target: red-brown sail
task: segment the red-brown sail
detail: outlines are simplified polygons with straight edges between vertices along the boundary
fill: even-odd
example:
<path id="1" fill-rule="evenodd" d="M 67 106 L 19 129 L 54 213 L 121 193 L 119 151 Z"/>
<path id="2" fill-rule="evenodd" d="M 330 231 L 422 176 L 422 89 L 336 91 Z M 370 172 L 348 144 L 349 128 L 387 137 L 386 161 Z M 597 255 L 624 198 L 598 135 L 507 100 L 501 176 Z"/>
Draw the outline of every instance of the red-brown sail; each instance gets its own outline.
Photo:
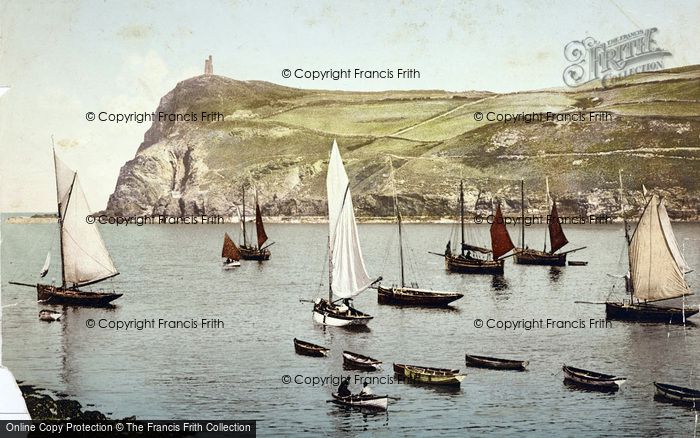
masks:
<path id="1" fill-rule="evenodd" d="M 268 237 L 266 234 L 263 223 L 263 222 L 260 208 L 256 200 L 256 226 L 257 238 L 258 248 L 262 248 L 263 244 L 267 241 Z"/>
<path id="2" fill-rule="evenodd" d="M 221 256 L 228 259 L 238 261 L 240 260 L 240 252 L 237 246 L 232 240 L 226 232 L 224 238 L 224 243 Z"/>
<path id="3" fill-rule="evenodd" d="M 514 249 L 514 245 L 506 228 L 501 209 L 499 204 L 497 207 L 495 216 L 490 228 L 491 241 L 492 245 L 493 259 L 496 260 L 513 249 Z"/>
<path id="4" fill-rule="evenodd" d="M 563 232 L 563 230 L 559 221 L 556 204 L 556 202 L 553 198 L 553 203 L 548 225 L 550 237 L 551 247 L 550 253 L 553 253 L 564 246 L 569 242 Z"/>

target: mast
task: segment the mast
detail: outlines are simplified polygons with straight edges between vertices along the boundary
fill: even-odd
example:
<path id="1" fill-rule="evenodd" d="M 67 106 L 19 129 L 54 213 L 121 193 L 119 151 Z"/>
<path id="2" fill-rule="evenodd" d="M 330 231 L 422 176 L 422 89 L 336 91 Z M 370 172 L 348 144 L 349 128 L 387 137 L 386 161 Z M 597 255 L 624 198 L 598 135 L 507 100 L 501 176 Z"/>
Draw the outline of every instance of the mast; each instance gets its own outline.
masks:
<path id="1" fill-rule="evenodd" d="M 65 288 L 66 283 L 65 280 L 65 265 L 64 261 L 63 238 L 62 228 L 63 226 L 63 220 L 61 210 L 61 203 L 59 190 L 58 183 L 58 172 L 56 159 L 55 146 L 53 143 L 53 135 L 52 137 L 52 149 L 53 153 L 55 174 L 56 182 L 57 206 L 58 215 L 59 235 L 59 241 L 61 260 L 61 272 L 62 288 Z"/>
<path id="2" fill-rule="evenodd" d="M 524 208 L 524 179 L 521 179 L 521 249 L 525 249 L 525 226 L 524 221 L 525 223 L 524 216 L 525 215 Z"/>
<path id="3" fill-rule="evenodd" d="M 242 205 L 243 211 L 242 219 L 243 235 L 243 247 L 247 247 L 246 233 L 245 222 L 246 215 L 245 214 L 245 184 L 242 188 L 243 192 L 242 195 L 242 199 L 243 207 Z"/>
<path id="4" fill-rule="evenodd" d="M 464 255 L 465 234 L 464 225 L 464 201 L 463 182 L 464 181 L 460 180 L 460 211 L 461 233 L 461 253 L 463 257 Z"/>
<path id="5" fill-rule="evenodd" d="M 546 184 L 546 201 L 547 209 L 550 209 L 550 199 L 549 190 L 548 177 L 545 178 Z M 548 231 L 545 227 L 544 234 L 544 241 L 543 252 L 546 252 L 547 237 Z M 551 221 L 551 216 L 550 219 Z"/>
<path id="6" fill-rule="evenodd" d="M 402 220 L 397 201 L 395 196 L 395 206 L 397 214 L 398 225 L 399 239 L 400 260 L 401 274 L 401 287 L 405 287 L 404 264 L 403 242 L 402 241 Z"/>
<path id="7" fill-rule="evenodd" d="M 329 303 L 332 303 L 332 293 L 333 271 L 333 265 L 332 258 L 333 260 L 333 255 L 330 238 L 330 234 L 329 233 L 328 240 L 328 244 L 329 266 L 329 279 L 328 286 L 329 300 L 328 298 Z"/>
<path id="8" fill-rule="evenodd" d="M 629 291 L 630 295 L 630 302 L 632 302 L 634 295 L 634 287 L 631 274 L 632 272 L 632 264 L 631 258 L 629 253 L 630 239 L 625 213 L 622 176 L 622 171 L 623 170 L 619 169 L 620 200 L 621 215 L 623 219 L 625 238 L 628 250 L 628 269 L 629 277 L 626 276 L 626 286 Z"/>

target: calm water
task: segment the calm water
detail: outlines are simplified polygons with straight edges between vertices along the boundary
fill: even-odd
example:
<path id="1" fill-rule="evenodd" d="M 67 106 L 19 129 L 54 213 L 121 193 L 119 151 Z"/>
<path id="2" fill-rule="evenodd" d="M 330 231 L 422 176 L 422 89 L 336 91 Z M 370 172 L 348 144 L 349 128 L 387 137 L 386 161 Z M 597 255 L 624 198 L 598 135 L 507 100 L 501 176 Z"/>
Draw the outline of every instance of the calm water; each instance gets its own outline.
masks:
<path id="1" fill-rule="evenodd" d="M 324 295 L 326 225 L 268 225 L 268 233 L 275 242 L 272 259 L 268 263 L 244 262 L 239 270 L 222 272 L 218 258 L 224 231 L 235 231 L 235 226 L 190 226 L 100 227 L 121 274 L 106 285 L 124 293 L 114 309 L 67 309 L 64 321 L 46 324 L 36 318 L 39 308 L 32 289 L 6 285 L 9 280 L 34 282 L 50 245 L 58 255 L 54 225 L 14 225 L 2 223 L 3 305 L 17 304 L 3 310 L 4 361 L 20 380 L 64 393 L 115 417 L 134 415 L 143 418 L 223 418 L 258 419 L 263 434 L 291 434 L 302 431 L 345 436 L 368 430 L 377 435 L 401 434 L 411 436 L 438 433 L 459 436 L 469 433 L 544 435 L 693 435 L 695 416 L 692 410 L 653 401 L 653 380 L 698 387 L 699 329 L 613 322 L 612 328 L 505 330 L 474 328 L 474 320 L 550 319 L 572 321 L 604 318 L 604 306 L 575 304 L 575 300 L 604 301 L 616 280 L 606 275 L 624 273 L 622 226 L 570 226 L 566 230 L 572 246 L 589 246 L 569 259 L 590 261 L 588 267 L 522 267 L 507 261 L 504 279 L 446 273 L 442 258 L 427 254 L 427 250 L 442 252 L 452 225 L 406 225 L 412 277 L 419 273 L 420 286 L 465 293 L 452 310 L 405 309 L 377 305 L 374 290 L 357 298 L 357 307 L 376 316 L 365 333 L 320 327 L 312 322 L 310 305 L 298 301 Z M 282 376 L 341 376 L 355 373 L 343 370 L 341 353 L 345 348 L 384 360 L 387 369 L 370 375 L 390 377 L 392 361 L 466 369 L 468 376 L 458 391 L 394 384 L 373 384 L 375 391 L 402 398 L 390 404 L 389 413 L 366 416 L 327 405 L 333 387 L 282 383 Z M 368 270 L 390 281 L 398 278 L 395 229 L 390 225 L 365 224 L 359 227 Z M 561 363 L 627 376 L 629 381 L 616 395 L 574 390 L 562 384 Z M 152 329 L 121 331 L 85 327 L 88 319 L 120 320 L 221 318 L 225 329 Z M 464 368 L 464 352 L 528 359 L 531 363 L 529 372 L 515 373 Z M 676 235 L 691 267 L 700 265 L 699 224 L 676 224 Z M 332 347 L 331 357 L 319 359 L 295 355 L 291 339 L 295 337 Z M 541 246 L 542 228 L 532 227 L 531 246 Z M 697 294 L 698 275 L 695 271 L 687 276 Z M 695 307 L 700 301 L 695 295 L 687 301 Z"/>

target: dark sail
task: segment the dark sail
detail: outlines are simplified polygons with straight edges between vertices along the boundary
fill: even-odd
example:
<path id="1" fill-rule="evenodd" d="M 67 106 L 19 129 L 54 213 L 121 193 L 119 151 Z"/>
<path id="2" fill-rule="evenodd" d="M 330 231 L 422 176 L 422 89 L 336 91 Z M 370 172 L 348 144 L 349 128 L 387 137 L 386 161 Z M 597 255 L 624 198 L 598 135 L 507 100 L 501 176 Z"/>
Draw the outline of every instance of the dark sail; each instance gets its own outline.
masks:
<path id="1" fill-rule="evenodd" d="M 490 232 L 492 245 L 493 259 L 496 260 L 498 259 L 513 249 L 514 249 L 514 245 L 507 231 L 499 203 L 497 207 L 494 220 L 490 228 Z"/>
<path id="2" fill-rule="evenodd" d="M 554 253 L 568 243 L 567 239 L 563 232 L 563 230 L 559 221 L 556 204 L 556 202 L 553 198 L 553 203 L 548 225 L 550 237 L 551 247 L 550 253 Z"/>
<path id="3" fill-rule="evenodd" d="M 224 242 L 221 256 L 228 259 L 238 261 L 240 260 L 240 252 L 238 248 L 232 240 L 227 233 L 225 233 Z"/>
<path id="4" fill-rule="evenodd" d="M 258 248 L 262 248 L 263 244 L 267 241 L 268 237 L 266 234 L 264 227 L 260 207 L 256 201 L 256 228 Z"/>

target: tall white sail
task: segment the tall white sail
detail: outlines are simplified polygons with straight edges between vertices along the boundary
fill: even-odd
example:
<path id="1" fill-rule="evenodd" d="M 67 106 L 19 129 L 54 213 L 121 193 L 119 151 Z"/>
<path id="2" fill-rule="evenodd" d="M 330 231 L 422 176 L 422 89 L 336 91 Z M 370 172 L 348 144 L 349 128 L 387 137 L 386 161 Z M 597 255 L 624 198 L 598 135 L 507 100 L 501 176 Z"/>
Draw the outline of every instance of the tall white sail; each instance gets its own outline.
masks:
<path id="1" fill-rule="evenodd" d="M 660 201 L 659 208 L 659 215 L 663 231 L 670 250 L 676 263 L 684 274 L 692 270 L 685 260 L 680 251 L 674 234 L 671 225 L 663 200 Z"/>
<path id="2" fill-rule="evenodd" d="M 45 277 L 48 272 L 50 266 L 51 258 L 51 254 L 52 253 L 48 252 L 46 257 L 45 262 L 40 273 L 41 278 Z"/>
<path id="3" fill-rule="evenodd" d="M 330 246 L 331 251 L 332 277 L 331 287 L 334 294 L 341 298 L 349 298 L 357 295 L 366 289 L 372 283 L 366 271 L 361 251 L 349 185 L 349 180 L 343 164 L 337 144 L 334 139 L 330 157 L 327 179 L 327 189 L 329 216 Z"/>
<path id="4" fill-rule="evenodd" d="M 86 218 L 91 212 L 76 172 L 66 166 L 54 153 L 57 183 L 57 196 L 61 221 L 61 231 L 62 259 L 65 284 L 78 286 L 94 283 L 118 274 L 95 223 L 88 223 Z"/>
<path id="5" fill-rule="evenodd" d="M 674 298 L 691 294 L 688 285 L 683 277 L 683 273 L 672 248 L 674 247 L 680 257 L 667 214 L 657 195 L 653 195 L 647 204 L 630 243 L 630 271 L 634 296 L 641 300 L 653 301 Z"/>

